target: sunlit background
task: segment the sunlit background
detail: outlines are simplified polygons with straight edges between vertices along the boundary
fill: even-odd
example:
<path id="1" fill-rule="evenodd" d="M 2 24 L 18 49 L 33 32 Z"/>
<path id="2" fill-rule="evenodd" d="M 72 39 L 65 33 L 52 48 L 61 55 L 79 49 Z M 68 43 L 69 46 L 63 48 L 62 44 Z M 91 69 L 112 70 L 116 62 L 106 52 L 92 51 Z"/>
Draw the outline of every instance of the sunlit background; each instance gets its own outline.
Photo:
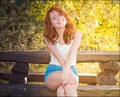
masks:
<path id="1" fill-rule="evenodd" d="M 64 10 L 69 14 L 71 19 L 75 25 L 76 27 L 82 34 L 83 35 L 81 44 L 79 48 L 80 51 L 118 51 L 119 49 L 120 43 L 119 38 L 120 40 L 120 33 L 119 35 L 120 27 L 119 29 L 120 24 L 119 15 L 120 13 L 119 8 L 120 8 L 119 4 L 119 0 L 0 0 L 0 49 L 1 51 L 10 50 L 17 50 L 21 51 L 26 50 L 45 50 L 47 49 L 45 43 L 44 45 L 43 28 L 43 21 L 46 13 L 51 6 L 56 5 L 60 7 Z M 79 73 L 95 73 L 95 74 L 100 72 L 99 67 L 99 63 L 77 63 L 77 68 Z M 46 65 L 40 65 L 36 64 L 34 65 L 30 65 L 30 72 L 44 72 L 46 68 Z M 10 71 L 13 65 L 9 66 L 4 63 L 0 63 L 1 66 L 0 71 L 5 71 L 10 72 Z"/>

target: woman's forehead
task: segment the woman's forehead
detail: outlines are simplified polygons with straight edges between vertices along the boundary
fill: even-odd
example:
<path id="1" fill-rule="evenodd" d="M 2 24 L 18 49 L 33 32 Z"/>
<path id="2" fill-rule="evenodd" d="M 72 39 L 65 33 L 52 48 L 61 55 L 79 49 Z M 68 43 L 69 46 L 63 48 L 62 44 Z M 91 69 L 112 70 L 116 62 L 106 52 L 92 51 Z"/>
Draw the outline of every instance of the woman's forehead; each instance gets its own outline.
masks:
<path id="1" fill-rule="evenodd" d="M 61 14 L 57 11 L 54 10 L 50 12 L 50 16 L 58 15 Z"/>

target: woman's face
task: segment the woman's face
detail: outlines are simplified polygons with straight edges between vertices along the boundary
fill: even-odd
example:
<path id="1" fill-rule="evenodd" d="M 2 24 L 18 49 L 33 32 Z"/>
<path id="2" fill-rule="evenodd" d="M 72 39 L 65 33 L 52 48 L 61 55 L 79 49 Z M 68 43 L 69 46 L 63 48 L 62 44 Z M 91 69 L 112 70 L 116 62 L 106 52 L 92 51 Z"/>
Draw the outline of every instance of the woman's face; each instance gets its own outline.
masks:
<path id="1" fill-rule="evenodd" d="M 60 28 L 65 27 L 66 23 L 66 18 L 62 15 L 56 11 L 51 11 L 50 14 L 50 19 L 53 27 L 58 28 Z"/>

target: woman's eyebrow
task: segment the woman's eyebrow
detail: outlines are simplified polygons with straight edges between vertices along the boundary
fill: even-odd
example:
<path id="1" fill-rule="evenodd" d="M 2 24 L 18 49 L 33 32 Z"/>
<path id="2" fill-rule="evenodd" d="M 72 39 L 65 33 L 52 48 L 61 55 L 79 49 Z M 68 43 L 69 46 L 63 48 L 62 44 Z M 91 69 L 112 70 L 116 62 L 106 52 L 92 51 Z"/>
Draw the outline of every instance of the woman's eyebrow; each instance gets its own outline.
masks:
<path id="1" fill-rule="evenodd" d="M 56 15 L 52 15 L 52 17 L 56 17 Z"/>

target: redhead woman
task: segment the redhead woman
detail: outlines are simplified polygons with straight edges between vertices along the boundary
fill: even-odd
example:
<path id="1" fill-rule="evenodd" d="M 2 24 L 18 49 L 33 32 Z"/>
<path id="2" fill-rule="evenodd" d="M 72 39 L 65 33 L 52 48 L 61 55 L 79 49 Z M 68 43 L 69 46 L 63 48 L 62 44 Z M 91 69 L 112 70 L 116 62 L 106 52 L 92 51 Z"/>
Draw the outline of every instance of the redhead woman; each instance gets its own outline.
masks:
<path id="1" fill-rule="evenodd" d="M 54 90 L 57 91 L 57 97 L 61 96 L 62 97 L 72 96 L 77 97 L 77 89 L 79 81 L 78 76 L 78 74 L 76 68 L 76 58 L 78 47 L 80 46 L 81 38 L 82 36 L 80 32 L 76 30 L 68 15 L 61 9 L 55 6 L 53 6 L 47 13 L 44 22 L 44 32 L 45 42 L 50 52 L 50 56 L 51 58 L 48 66 L 46 70 L 44 78 L 45 84 L 50 90 Z"/>

